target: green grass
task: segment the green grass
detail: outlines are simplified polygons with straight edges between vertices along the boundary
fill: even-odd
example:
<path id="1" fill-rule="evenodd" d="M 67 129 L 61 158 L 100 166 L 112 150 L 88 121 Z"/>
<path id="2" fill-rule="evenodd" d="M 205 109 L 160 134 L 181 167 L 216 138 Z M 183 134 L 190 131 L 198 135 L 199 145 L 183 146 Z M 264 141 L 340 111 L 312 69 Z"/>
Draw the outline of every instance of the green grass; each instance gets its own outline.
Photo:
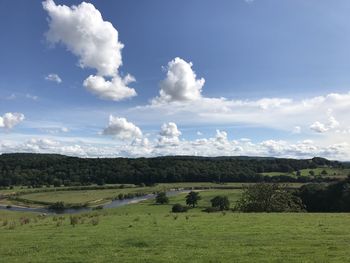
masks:
<path id="1" fill-rule="evenodd" d="M 67 191 L 47 192 L 43 192 L 21 195 L 21 199 L 22 198 L 33 201 L 44 201 L 53 203 L 60 201 L 71 204 L 91 202 L 96 202 L 111 198 L 118 196 L 118 194 L 123 193 L 123 194 L 133 192 L 142 191 L 143 188 L 134 188 L 130 189 L 126 189 L 116 189 L 94 190 Z"/>
<path id="2" fill-rule="evenodd" d="M 185 193 L 172 197 L 169 205 L 154 205 L 152 200 L 119 208 L 85 214 L 79 221 L 85 221 L 73 227 L 69 224 L 69 216 L 66 214 L 61 226 L 57 226 L 57 217 L 51 216 L 40 218 L 35 214 L 0 211 L 0 262 L 13 262 L 347 262 L 350 257 L 350 214 L 321 214 L 293 213 L 249 214 L 226 212 L 228 213 L 206 213 L 201 211 L 213 196 L 220 194 L 228 195 L 232 204 L 239 196 L 241 190 L 212 190 L 199 192 L 203 199 L 199 202 L 200 208 L 192 209 L 187 213 L 174 215 L 170 212 L 172 203 L 184 202 Z M 95 227 L 90 223 L 92 214 L 98 215 L 99 222 Z M 22 216 L 30 217 L 30 224 L 20 225 L 19 221 Z M 16 222 L 15 229 L 9 230 L 9 222 Z M 3 226 L 4 219 L 8 221 L 8 225 Z"/>
<path id="3" fill-rule="evenodd" d="M 61 191 L 39 192 L 45 189 L 34 189 L 35 192 L 21 194 L 19 200 L 14 200 L 4 199 L 0 200 L 0 204 L 5 205 L 9 204 L 14 205 L 22 205 L 34 207 L 39 205 L 42 206 L 41 202 L 55 203 L 60 201 L 72 205 L 89 203 L 88 204 L 93 206 L 105 203 L 115 198 L 121 193 L 125 194 L 128 193 L 134 193 L 138 192 L 145 193 L 164 191 L 171 189 L 192 188 L 213 188 L 217 189 L 219 188 L 223 189 L 232 187 L 235 188 L 241 188 L 251 184 L 249 183 L 227 183 L 223 184 L 207 183 L 176 183 L 166 184 L 162 183 L 151 187 L 136 187 L 120 189 L 109 189 L 87 190 L 70 190 L 65 191 L 61 188 L 58 189 Z M 299 187 L 303 184 L 293 183 L 295 184 L 288 184 L 292 187 Z M 29 202 L 22 203 L 27 200 Z M 54 188 L 49 189 L 54 191 Z"/>
<path id="4" fill-rule="evenodd" d="M 317 167 L 319 168 L 309 169 L 304 169 L 300 170 L 301 174 L 301 176 L 310 176 L 310 171 L 314 171 L 315 176 L 330 177 L 338 177 L 342 178 L 343 177 L 347 177 L 350 173 L 350 169 L 344 169 L 325 167 Z M 296 177 L 296 172 L 289 173 L 285 172 L 264 172 L 266 173 L 262 173 L 262 175 L 271 176 L 275 176 L 286 175 L 294 177 Z M 328 174 L 322 176 L 321 172 L 325 170 Z"/>

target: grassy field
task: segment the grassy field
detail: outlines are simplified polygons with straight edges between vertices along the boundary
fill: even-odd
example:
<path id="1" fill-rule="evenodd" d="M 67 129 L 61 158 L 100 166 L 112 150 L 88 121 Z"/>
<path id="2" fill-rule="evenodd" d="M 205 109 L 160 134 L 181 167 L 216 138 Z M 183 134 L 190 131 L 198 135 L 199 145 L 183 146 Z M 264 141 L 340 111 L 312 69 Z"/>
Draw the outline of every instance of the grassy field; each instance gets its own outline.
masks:
<path id="1" fill-rule="evenodd" d="M 328 168 L 330 167 L 317 167 L 319 168 L 311 169 L 304 169 L 300 170 L 301 174 L 301 176 L 310 176 L 310 171 L 313 171 L 315 176 L 321 176 L 326 177 L 324 176 L 331 177 L 347 177 L 350 173 L 350 169 Z M 296 172 L 289 173 L 285 172 L 265 172 L 267 173 L 262 173 L 262 175 L 273 176 L 287 175 L 291 176 L 296 177 Z M 321 173 L 324 171 L 328 172 L 324 175 Z"/>
<path id="2" fill-rule="evenodd" d="M 116 189 L 94 190 L 67 191 L 47 192 L 41 192 L 21 195 L 21 199 L 22 198 L 33 201 L 45 201 L 53 203 L 60 201 L 67 203 L 73 204 L 78 203 L 95 202 L 102 201 L 106 199 L 110 199 L 118 196 L 118 194 L 122 193 L 124 194 L 129 193 L 142 192 L 143 188 L 127 188 L 125 189 Z"/>
<path id="3" fill-rule="evenodd" d="M 170 205 L 155 205 L 152 200 L 115 209 L 97 211 L 82 215 L 77 226 L 70 225 L 69 215 L 40 217 L 36 214 L 0 211 L 0 262 L 347 262 L 350 257 L 350 214 L 316 214 L 298 213 L 245 214 L 229 212 L 223 213 L 206 213 L 201 211 L 217 193 L 227 195 L 232 203 L 239 198 L 240 190 L 210 190 L 199 192 L 203 199 L 199 202 L 200 207 L 183 214 L 170 214 L 171 205 L 178 202 L 184 203 L 185 193 L 172 197 Z M 28 217 L 31 223 L 20 225 L 20 217 Z M 98 225 L 92 225 L 93 218 L 98 218 Z"/>
<path id="4" fill-rule="evenodd" d="M 49 192 L 43 191 L 44 189 L 40 188 L 36 189 L 32 189 L 33 193 L 26 193 L 20 189 L 16 191 L 21 191 L 20 200 L 16 200 L 4 199 L 0 200 L 0 204 L 5 205 L 21 205 L 34 207 L 41 206 L 40 202 L 46 202 L 53 203 L 61 201 L 66 204 L 70 204 L 72 205 L 86 203 L 92 206 L 105 203 L 117 197 L 120 193 L 124 194 L 131 193 L 149 193 L 162 191 L 166 191 L 172 189 L 180 189 L 184 188 L 188 189 L 193 188 L 213 188 L 217 189 L 234 188 L 241 188 L 251 184 L 249 183 L 227 183 L 223 184 L 207 183 L 173 183 L 169 184 L 160 184 L 150 187 L 141 187 L 129 186 L 129 188 L 119 189 L 109 189 L 87 190 L 66 190 L 63 188 L 58 188 L 59 191 L 50 191 L 56 189 L 51 188 Z M 303 184 L 298 183 L 289 184 L 290 187 L 299 187 Z M 23 203 L 25 199 L 30 202 Z"/>

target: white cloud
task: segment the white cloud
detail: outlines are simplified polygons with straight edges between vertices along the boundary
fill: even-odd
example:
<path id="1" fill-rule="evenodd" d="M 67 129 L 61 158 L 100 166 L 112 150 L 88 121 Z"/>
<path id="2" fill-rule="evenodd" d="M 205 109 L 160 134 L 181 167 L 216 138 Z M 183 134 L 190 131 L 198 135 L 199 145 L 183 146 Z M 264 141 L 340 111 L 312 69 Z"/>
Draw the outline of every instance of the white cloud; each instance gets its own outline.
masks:
<path id="1" fill-rule="evenodd" d="M 117 101 L 127 98 L 131 97 L 136 96 L 136 92 L 134 89 L 127 87 L 128 83 L 134 81 L 133 77 L 129 75 L 122 79 L 119 77 L 115 77 L 110 81 L 106 81 L 103 77 L 90 75 L 84 82 L 83 85 L 92 93 L 98 96 L 103 99 L 107 99 Z"/>
<path id="2" fill-rule="evenodd" d="M 123 140 L 127 140 L 139 138 L 142 138 L 142 132 L 139 127 L 138 127 L 132 123 L 127 121 L 125 118 L 121 118 L 115 117 L 111 114 L 109 118 L 109 123 L 107 127 L 103 130 L 103 134 L 106 135 L 112 135 Z"/>
<path id="3" fill-rule="evenodd" d="M 15 126 L 22 122 L 25 118 L 23 114 L 21 113 L 12 113 L 8 112 L 10 113 L 6 113 L 1 117 L 0 115 L 0 128 L 11 129 Z"/>
<path id="4" fill-rule="evenodd" d="M 92 4 L 84 2 L 76 6 L 56 5 L 53 0 L 46 0 L 43 4 L 43 8 L 49 13 L 49 29 L 46 35 L 49 42 L 53 44 L 57 43 L 61 43 L 71 52 L 79 58 L 79 65 L 83 68 L 92 68 L 97 70 L 97 76 L 90 75 L 84 82 L 84 86 L 93 93 L 104 99 L 119 100 L 137 95 L 135 90 L 126 86 L 135 79 L 129 75 L 123 77 L 119 75 L 119 69 L 122 64 L 122 58 L 121 51 L 124 45 L 119 40 L 118 32 L 109 21 L 104 21 L 102 15 Z M 112 78 L 110 82 L 107 78 Z"/>
<path id="5" fill-rule="evenodd" d="M 187 155 L 210 156 L 233 156 L 237 155 L 256 156 L 269 156 L 293 158 L 311 158 L 315 156 L 321 156 L 331 159 L 346 160 L 350 160 L 350 146 L 348 142 L 344 141 L 336 143 L 327 143 L 323 141 L 305 140 L 295 142 L 273 139 L 256 142 L 246 138 L 231 140 L 227 139 L 227 133 L 219 131 L 212 137 L 193 140 L 179 140 L 175 143 L 170 140 L 172 138 L 178 138 L 179 132 L 166 132 L 165 140 L 162 144 L 157 140 L 149 140 L 146 138 L 136 138 L 128 143 L 110 140 L 104 141 L 92 139 L 72 138 L 68 137 L 59 139 L 51 138 L 42 138 L 38 137 L 29 139 L 25 136 L 21 138 L 5 139 L 11 135 L 9 133 L 0 138 L 0 153 L 11 152 L 22 152 L 55 153 L 85 157 L 115 157 L 119 156 L 128 157 L 136 157 L 140 156 L 149 157 L 169 155 Z"/>
<path id="6" fill-rule="evenodd" d="M 314 131 L 319 133 L 323 133 L 336 128 L 340 126 L 339 122 L 336 120 L 334 116 L 332 116 L 332 110 L 328 110 L 327 114 L 328 118 L 328 120 L 326 124 L 324 124 L 318 121 L 314 122 L 310 127 L 310 129 Z"/>
<path id="7" fill-rule="evenodd" d="M 326 127 L 326 125 L 317 121 L 313 123 L 310 127 L 310 129 L 314 131 L 319 133 L 323 133 L 327 131 L 328 131 L 328 127 Z"/>
<path id="8" fill-rule="evenodd" d="M 160 135 L 159 138 L 158 143 L 159 141 L 159 146 L 162 146 L 166 144 L 175 145 L 177 145 L 179 142 L 179 136 L 182 134 L 180 130 L 178 130 L 177 125 L 173 122 L 168 122 L 170 123 L 165 123 L 161 126 L 161 130 L 159 134 Z"/>
<path id="9" fill-rule="evenodd" d="M 195 72 L 192 69 L 192 62 L 188 62 L 178 57 L 169 62 L 166 68 L 167 72 L 166 77 L 160 84 L 160 96 L 154 99 L 152 103 L 157 103 L 179 101 L 190 101 L 197 100 L 201 98 L 201 94 L 202 88 L 205 82 L 204 78 L 198 79 L 197 80 Z"/>
<path id="10" fill-rule="evenodd" d="M 30 100 L 34 100 L 34 101 L 38 100 L 39 97 L 35 95 L 27 94 L 26 93 L 25 97 Z"/>
<path id="11" fill-rule="evenodd" d="M 53 134 L 68 133 L 70 131 L 69 128 L 65 127 L 47 127 L 43 128 L 40 128 L 40 131 L 42 131 L 46 133 Z"/>
<path id="12" fill-rule="evenodd" d="M 62 80 L 59 76 L 59 75 L 52 73 L 48 74 L 45 78 L 45 80 L 52 81 L 57 83 L 61 83 L 62 81 Z"/>
<path id="13" fill-rule="evenodd" d="M 227 132 L 218 130 L 216 130 L 216 135 L 215 137 L 216 141 L 223 144 L 227 142 Z"/>

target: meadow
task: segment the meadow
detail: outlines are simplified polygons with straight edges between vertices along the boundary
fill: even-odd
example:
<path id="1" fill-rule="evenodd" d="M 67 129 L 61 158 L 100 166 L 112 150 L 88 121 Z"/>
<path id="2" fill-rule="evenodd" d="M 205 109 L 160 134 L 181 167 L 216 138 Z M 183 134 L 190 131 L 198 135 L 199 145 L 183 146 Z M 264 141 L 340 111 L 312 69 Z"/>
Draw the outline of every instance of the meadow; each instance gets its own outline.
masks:
<path id="1" fill-rule="evenodd" d="M 19 199 L 8 198 L 0 199 L 0 205 L 6 205 L 38 207 L 43 205 L 44 203 L 51 204 L 58 202 L 63 202 L 70 205 L 85 204 L 89 206 L 93 206 L 105 204 L 118 197 L 119 194 L 154 193 L 154 192 L 167 191 L 177 189 L 205 189 L 230 190 L 241 189 L 253 183 L 222 183 L 222 184 L 206 182 L 194 182 L 192 183 L 162 183 L 147 187 L 141 187 L 134 185 L 127 185 L 121 189 L 119 185 L 107 185 L 107 187 L 112 187 L 112 189 L 104 189 L 105 186 L 92 186 L 97 188 L 96 189 L 90 190 L 84 190 L 85 186 L 80 190 L 74 190 L 75 188 L 68 187 L 50 188 L 32 188 L 26 189 L 19 187 L 9 190 L 8 189 L 0 190 L 0 195 L 14 195 Z M 289 183 L 288 186 L 292 188 L 299 188 L 303 183 Z"/>
<path id="2" fill-rule="evenodd" d="M 157 205 L 151 200 L 114 209 L 106 209 L 77 215 L 77 224 L 73 226 L 69 215 L 43 216 L 36 213 L 23 213 L 0 210 L 0 262 L 346 262 L 350 257 L 350 228 L 346 227 L 350 224 L 350 214 L 292 213 L 240 213 L 228 212 L 208 213 L 201 211 L 209 205 L 209 200 L 217 194 L 228 195 L 232 205 L 240 197 L 241 190 L 214 189 L 199 192 L 202 198 L 199 202 L 199 207 L 184 213 L 175 214 L 170 212 L 174 203 L 184 203 L 185 193 L 170 198 L 170 203 L 166 205 Z"/>
<path id="3" fill-rule="evenodd" d="M 324 167 L 316 167 L 318 168 L 308 169 L 301 169 L 300 172 L 300 176 L 310 176 L 310 172 L 312 172 L 315 176 L 328 177 L 332 178 L 336 177 L 339 178 L 343 178 L 347 177 L 350 173 L 350 169 L 345 168 L 341 169 L 340 168 Z M 262 173 L 262 175 L 271 176 L 275 176 L 286 175 L 294 177 L 298 177 L 295 171 L 290 173 L 286 172 L 268 172 Z M 325 170 L 325 174 L 323 174 L 324 172 Z"/>

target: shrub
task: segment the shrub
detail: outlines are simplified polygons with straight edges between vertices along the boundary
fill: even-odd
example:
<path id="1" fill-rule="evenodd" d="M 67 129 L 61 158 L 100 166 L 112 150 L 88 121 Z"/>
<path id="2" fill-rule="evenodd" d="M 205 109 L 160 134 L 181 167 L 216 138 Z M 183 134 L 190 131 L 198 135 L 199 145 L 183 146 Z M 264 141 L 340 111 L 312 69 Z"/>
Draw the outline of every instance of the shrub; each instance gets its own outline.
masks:
<path id="1" fill-rule="evenodd" d="M 50 211 L 51 210 L 64 210 L 65 208 L 64 202 L 57 202 L 52 204 L 49 206 Z"/>
<path id="2" fill-rule="evenodd" d="M 169 203 L 169 201 L 168 197 L 167 197 L 165 192 L 161 192 L 157 194 L 156 199 L 156 203 L 159 204 L 165 204 Z"/>
<path id="3" fill-rule="evenodd" d="M 78 225 L 79 218 L 76 216 L 70 216 L 70 223 L 74 228 L 77 223 Z"/>
<path id="4" fill-rule="evenodd" d="M 94 227 L 95 226 L 99 224 L 99 218 L 97 217 L 91 219 L 91 223 Z"/>
<path id="5" fill-rule="evenodd" d="M 209 207 L 205 209 L 202 211 L 209 213 L 217 212 L 221 210 L 217 207 Z"/>
<path id="6" fill-rule="evenodd" d="M 300 198 L 290 192 L 285 186 L 281 186 L 277 184 L 258 183 L 253 185 L 249 186 L 244 189 L 241 198 L 237 202 L 235 209 L 239 211 L 246 212 L 300 212 L 304 210 L 304 206 Z"/>
<path id="7" fill-rule="evenodd" d="M 26 217 L 21 217 L 20 220 L 20 224 L 22 225 L 31 223 L 30 222 L 30 218 Z"/>
<path id="8" fill-rule="evenodd" d="M 186 212 L 188 211 L 188 207 L 182 205 L 177 203 L 178 204 L 174 204 L 172 208 L 172 212 L 175 213 L 179 213 Z"/>
<path id="9" fill-rule="evenodd" d="M 230 204 L 230 203 L 227 197 L 225 196 L 217 196 L 210 200 L 212 205 L 212 207 L 216 207 L 217 208 L 221 211 L 225 210 L 229 210 Z"/>

